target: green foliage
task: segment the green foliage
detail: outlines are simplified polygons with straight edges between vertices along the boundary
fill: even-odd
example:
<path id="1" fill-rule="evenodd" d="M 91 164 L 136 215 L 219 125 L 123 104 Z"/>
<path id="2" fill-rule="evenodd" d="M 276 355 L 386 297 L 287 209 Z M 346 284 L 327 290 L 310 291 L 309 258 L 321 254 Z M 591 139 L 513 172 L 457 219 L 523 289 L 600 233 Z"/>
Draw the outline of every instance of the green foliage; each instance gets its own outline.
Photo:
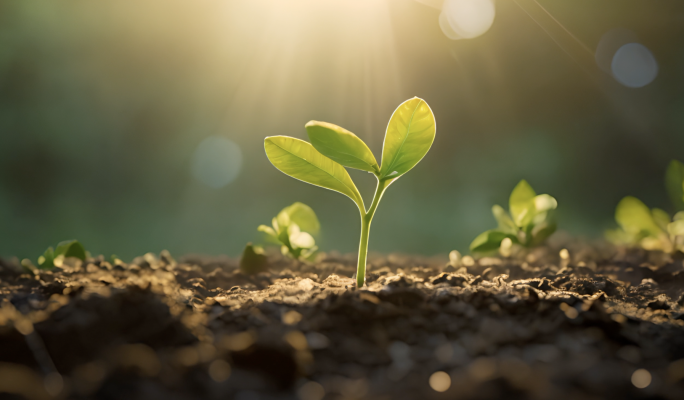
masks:
<path id="1" fill-rule="evenodd" d="M 508 214 L 500 205 L 494 205 L 492 209 L 493 214 L 498 223 L 498 227 L 484 232 L 476 237 L 470 245 L 470 251 L 474 253 L 485 253 L 499 249 L 503 240 L 509 238 L 512 243 L 528 247 L 538 245 L 551 235 L 556 229 L 553 213 L 557 206 L 557 200 L 548 194 L 537 195 L 527 181 L 521 180 L 514 189 L 509 198 L 509 210 Z"/>
<path id="2" fill-rule="evenodd" d="M 242 272 L 249 275 L 256 274 L 266 270 L 268 266 L 267 258 L 262 247 L 258 246 L 253 246 L 252 243 L 248 243 L 243 251 L 239 266 Z"/>
<path id="3" fill-rule="evenodd" d="M 317 249 L 313 235 L 319 234 L 320 224 L 316 215 L 310 207 L 300 202 L 296 202 L 280 211 L 278 215 L 272 219 L 272 226 L 260 225 L 258 231 L 265 233 L 268 240 L 273 243 L 280 244 L 282 253 L 296 259 L 311 257 Z"/>
<path id="4" fill-rule="evenodd" d="M 62 264 L 64 258 L 71 257 L 77 258 L 84 261 L 88 255 L 82 244 L 76 240 L 67 240 L 59 243 L 54 250 L 51 246 L 37 260 L 40 269 L 51 269 Z"/>
<path id="5" fill-rule="evenodd" d="M 684 164 L 673 159 L 667 168 L 665 176 L 665 186 L 673 206 L 677 213 L 671 218 L 669 214 L 663 210 L 656 208 L 650 209 L 640 200 L 632 196 L 628 196 L 622 199 L 616 207 L 615 218 L 621 228 L 606 231 L 605 235 L 608 240 L 616 244 L 639 246 L 647 250 L 658 250 L 670 253 L 678 251 L 684 252 Z"/>
<path id="6" fill-rule="evenodd" d="M 434 115 L 425 101 L 416 97 L 403 102 L 394 112 L 388 124 L 383 147 L 382 165 L 378 166 L 376 159 L 366 144 L 354 134 L 339 126 L 324 122 L 310 121 L 305 127 L 312 144 L 294 138 L 282 136 L 266 137 L 265 142 L 265 150 L 268 158 L 277 169 L 296 179 L 342 193 L 350 198 L 356 203 L 361 215 L 361 237 L 357 273 L 357 284 L 360 288 L 364 283 L 368 240 L 371 221 L 384 192 L 391 183 L 414 167 L 425 155 L 434 141 L 436 129 Z M 373 173 L 377 179 L 376 191 L 370 208 L 366 210 L 362 197 L 344 167 L 359 169 Z M 282 243 L 287 239 L 292 242 L 289 231 L 275 229 L 281 225 L 276 217 L 272 226 L 259 228 Z"/>

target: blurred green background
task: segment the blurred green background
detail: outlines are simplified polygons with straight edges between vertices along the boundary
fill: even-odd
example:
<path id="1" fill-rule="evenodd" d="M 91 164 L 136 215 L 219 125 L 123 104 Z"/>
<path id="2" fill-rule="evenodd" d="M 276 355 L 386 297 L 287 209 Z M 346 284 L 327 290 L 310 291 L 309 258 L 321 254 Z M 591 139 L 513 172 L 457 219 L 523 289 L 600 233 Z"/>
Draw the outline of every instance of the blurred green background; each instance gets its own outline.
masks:
<path id="1" fill-rule="evenodd" d="M 622 196 L 634 194 L 651 206 L 668 207 L 662 176 L 670 158 L 684 159 L 684 1 L 538 1 L 558 25 L 531 18 L 521 2 L 498 0 L 492 29 L 475 39 L 449 40 L 438 26 L 439 10 L 413 0 L 299 0 L 183 1 L 179 0 L 95 1 L 0 0 L 0 256 L 37 257 L 47 246 L 76 237 L 93 253 L 116 254 L 125 259 L 151 251 L 238 255 L 246 241 L 259 241 L 258 224 L 267 223 L 283 207 L 299 200 L 313 207 L 322 222 L 322 234 L 318 241 L 321 250 L 357 251 L 360 225 L 354 204 L 342 195 L 293 180 L 273 168 L 263 152 L 263 137 L 282 134 L 306 139 L 304 124 L 311 119 L 333 122 L 358 134 L 380 158 L 385 126 L 396 105 L 415 95 L 426 99 L 437 117 L 437 138 L 425 160 L 389 188 L 373 221 L 370 251 L 441 254 L 457 248 L 463 251 L 478 232 L 496 226 L 489 210 L 494 203 L 505 205 L 512 186 L 525 177 L 537 191 L 557 197 L 559 227 L 572 234 L 594 238 L 613 225 L 613 209 Z M 651 52 L 658 64 L 657 78 L 641 88 L 625 87 L 593 60 L 603 36 L 617 28 L 628 29 Z M 354 170 L 352 176 L 367 200 L 372 196 L 374 177 Z M 563 43 L 553 32 L 569 32 L 576 38 Z"/>

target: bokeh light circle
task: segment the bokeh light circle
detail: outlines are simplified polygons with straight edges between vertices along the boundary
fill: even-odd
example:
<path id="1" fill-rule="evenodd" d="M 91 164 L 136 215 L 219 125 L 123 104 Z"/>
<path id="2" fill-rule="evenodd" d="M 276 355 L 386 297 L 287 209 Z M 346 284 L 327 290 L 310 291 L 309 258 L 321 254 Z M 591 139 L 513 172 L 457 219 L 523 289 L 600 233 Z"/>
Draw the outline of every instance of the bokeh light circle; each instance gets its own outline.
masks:
<path id="1" fill-rule="evenodd" d="M 470 38 L 475 38 L 485 33 L 490 28 L 493 23 L 495 15 L 495 8 L 493 0 L 446 0 L 443 5 L 442 10 L 444 17 L 440 16 L 440 26 L 447 37 L 451 39 Z M 449 33 L 445 30 L 443 19 L 447 22 L 451 29 Z"/>
<path id="2" fill-rule="evenodd" d="M 627 87 L 636 88 L 642 87 L 652 82 L 656 77 L 658 73 L 658 65 L 654 57 L 648 48 L 639 43 L 628 43 L 618 49 L 612 59 L 611 68 L 613 75 L 617 81 Z"/>
<path id="3" fill-rule="evenodd" d="M 218 136 L 211 136 L 204 139 L 197 147 L 194 152 L 192 160 L 192 172 L 194 177 L 205 184 L 213 188 L 217 189 L 225 186 L 232 182 L 239 174 L 242 164 L 242 153 L 240 148 L 236 143 L 224 137 Z"/>

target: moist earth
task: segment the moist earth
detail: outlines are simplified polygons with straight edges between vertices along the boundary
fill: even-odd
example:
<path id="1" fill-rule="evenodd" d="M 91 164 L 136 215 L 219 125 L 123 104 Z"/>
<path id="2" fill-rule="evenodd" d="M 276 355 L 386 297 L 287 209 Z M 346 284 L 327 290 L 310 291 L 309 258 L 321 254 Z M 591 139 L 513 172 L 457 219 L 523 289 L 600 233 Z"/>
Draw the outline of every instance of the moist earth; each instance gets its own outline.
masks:
<path id="1" fill-rule="evenodd" d="M 319 254 L 315 262 L 300 262 L 271 253 L 268 271 L 249 276 L 240 271 L 237 259 L 189 255 L 176 260 L 167 252 L 143 255 L 130 263 L 69 259 L 51 271 L 23 269 L 15 259 L 0 262 L 0 398 L 56 399 L 236 399 L 240 400 L 305 399 L 684 399 L 684 266 L 682 258 L 661 253 L 568 241 L 508 256 L 457 259 L 416 257 L 396 254 L 371 256 L 366 287 L 355 288 L 355 255 Z"/>

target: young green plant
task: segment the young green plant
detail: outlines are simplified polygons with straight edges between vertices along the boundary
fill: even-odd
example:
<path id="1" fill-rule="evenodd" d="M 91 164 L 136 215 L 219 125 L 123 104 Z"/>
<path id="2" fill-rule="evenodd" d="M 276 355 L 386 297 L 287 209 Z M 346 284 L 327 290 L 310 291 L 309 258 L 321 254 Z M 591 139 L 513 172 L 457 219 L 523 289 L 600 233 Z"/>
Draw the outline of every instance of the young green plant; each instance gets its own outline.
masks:
<path id="1" fill-rule="evenodd" d="M 315 240 L 313 236 L 318 234 L 320 230 L 320 223 L 314 211 L 308 205 L 298 202 L 296 202 L 280 211 L 277 216 L 272 219 L 272 226 L 262 225 L 258 226 L 259 231 L 264 233 L 269 241 L 281 245 L 281 251 L 283 255 L 287 255 L 295 259 L 309 258 L 315 253 L 318 248 L 315 244 Z"/>
<path id="2" fill-rule="evenodd" d="M 517 244 L 526 247 L 530 247 L 540 244 L 556 230 L 556 224 L 553 218 L 553 211 L 557 206 L 557 200 L 548 194 L 537 195 L 527 181 L 521 180 L 513 190 L 509 198 L 509 210 L 508 214 L 500 205 L 493 205 L 492 212 L 498 223 L 498 227 L 484 232 L 476 237 L 470 245 L 470 252 L 475 253 L 486 253 L 498 250 L 506 239 L 510 240 L 510 244 Z"/>
<path id="3" fill-rule="evenodd" d="M 606 231 L 606 238 L 615 244 L 632 245 L 637 245 L 647 250 L 658 250 L 670 253 L 679 251 L 684 253 L 684 164 L 674 159 L 669 165 L 665 177 L 665 185 L 675 211 L 673 218 L 665 211 L 657 208 L 650 209 L 640 200 L 632 196 L 628 196 L 622 199 L 616 207 L 615 218 L 620 228 Z"/>
<path id="4" fill-rule="evenodd" d="M 388 186 L 415 166 L 426 154 L 434 141 L 436 126 L 433 112 L 424 100 L 416 97 L 403 102 L 394 112 L 388 124 L 383 145 L 382 164 L 378 164 L 373 154 L 365 143 L 354 134 L 343 128 L 326 122 L 310 121 L 305 126 L 311 143 L 287 136 L 274 136 L 265 138 L 265 149 L 267 156 L 273 165 L 282 172 L 296 179 L 344 194 L 357 204 L 361 218 L 361 234 L 358 257 L 357 272 L 357 287 L 364 286 L 370 225 L 379 203 Z M 374 174 L 377 179 L 376 190 L 370 207 L 366 209 L 361 195 L 344 167 L 354 168 Z"/>
<path id="5" fill-rule="evenodd" d="M 38 259 L 38 265 L 40 269 L 51 269 L 57 266 L 61 266 L 65 258 L 70 257 L 78 258 L 83 261 L 89 256 L 82 244 L 76 240 L 69 240 L 58 243 L 55 249 L 49 247 Z"/>

